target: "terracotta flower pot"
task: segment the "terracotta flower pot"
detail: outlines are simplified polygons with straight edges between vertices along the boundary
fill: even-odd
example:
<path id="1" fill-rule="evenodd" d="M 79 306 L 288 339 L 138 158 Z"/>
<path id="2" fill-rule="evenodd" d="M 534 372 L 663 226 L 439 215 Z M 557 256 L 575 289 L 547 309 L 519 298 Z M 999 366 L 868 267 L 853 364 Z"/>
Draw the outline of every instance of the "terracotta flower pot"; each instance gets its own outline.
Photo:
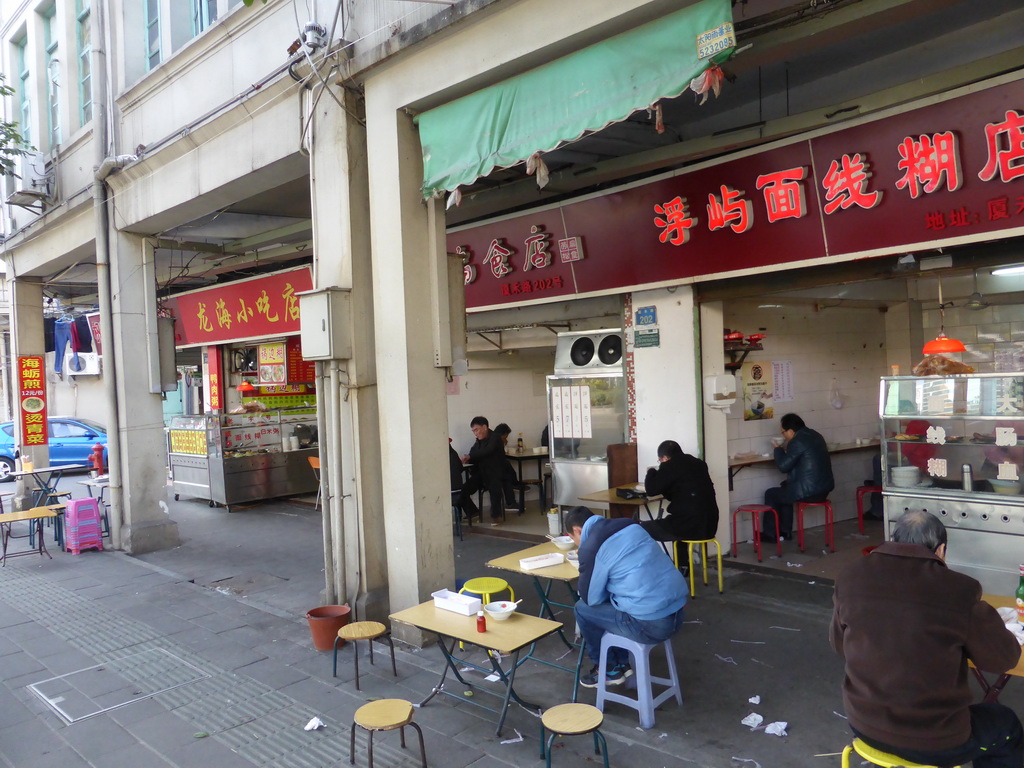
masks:
<path id="1" fill-rule="evenodd" d="M 306 617 L 308 621 L 314 646 L 318 651 L 331 651 L 334 647 L 334 643 L 340 629 L 348 624 L 350 620 L 350 607 L 346 605 L 332 605 L 314 608 L 307 612 Z"/>

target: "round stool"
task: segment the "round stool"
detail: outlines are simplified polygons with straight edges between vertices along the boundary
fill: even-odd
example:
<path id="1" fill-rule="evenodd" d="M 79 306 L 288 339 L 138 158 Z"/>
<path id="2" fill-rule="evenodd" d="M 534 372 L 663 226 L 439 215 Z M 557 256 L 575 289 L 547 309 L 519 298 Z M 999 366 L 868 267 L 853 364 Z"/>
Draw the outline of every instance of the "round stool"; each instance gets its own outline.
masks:
<path id="1" fill-rule="evenodd" d="M 493 577 L 478 577 L 466 581 L 464 585 L 459 591 L 461 593 L 467 592 L 481 596 L 484 604 L 486 604 L 492 601 L 492 595 L 508 590 L 510 597 L 510 601 L 514 602 L 515 598 L 513 590 L 504 579 Z"/>
<path id="2" fill-rule="evenodd" d="M 595 754 L 602 755 L 605 768 L 609 765 L 605 738 L 600 730 L 603 720 L 603 713 L 594 706 L 580 703 L 567 703 L 552 707 L 545 711 L 541 718 L 541 757 L 546 757 L 546 766 L 550 768 L 553 742 L 557 736 L 572 736 L 593 733 L 594 737 Z M 546 731 L 551 732 L 549 737 L 545 740 Z"/>
<path id="3" fill-rule="evenodd" d="M 810 507 L 823 507 L 825 511 L 825 544 L 831 552 L 835 553 L 834 528 L 834 515 L 832 506 L 829 500 L 818 502 L 794 502 L 794 509 L 797 529 L 798 545 L 801 552 L 805 551 L 804 526 L 804 511 Z"/>
<path id="4" fill-rule="evenodd" d="M 782 554 L 781 541 L 779 535 L 778 512 L 770 506 L 752 504 L 738 506 L 732 516 L 732 557 L 738 556 L 737 516 L 747 513 L 751 513 L 751 520 L 754 546 L 758 561 L 762 562 L 762 547 L 760 525 L 760 518 L 762 514 L 772 514 L 775 519 L 775 535 L 779 558 Z"/>
<path id="5" fill-rule="evenodd" d="M 339 645 L 344 641 L 352 641 L 354 659 L 356 688 L 360 691 L 357 641 L 362 640 L 369 641 L 370 664 L 374 665 L 372 641 L 376 639 L 381 639 L 389 644 L 394 675 L 397 677 L 393 643 L 385 625 L 381 623 L 372 621 L 354 622 L 340 629 L 334 643 L 333 669 L 332 676 L 337 677 L 337 658 Z"/>
<path id="6" fill-rule="evenodd" d="M 673 542 L 673 558 L 676 568 L 679 569 L 679 544 L 685 544 L 688 548 L 688 571 L 690 586 L 690 596 L 695 597 L 693 566 L 693 551 L 695 545 L 701 545 L 703 576 L 703 583 L 707 585 L 708 544 L 713 542 L 716 547 L 717 555 L 718 584 L 720 593 L 724 592 L 721 545 L 716 538 L 701 540 L 678 540 Z"/>
<path id="7" fill-rule="evenodd" d="M 884 752 L 865 743 L 860 738 L 855 738 L 852 743 L 844 748 L 842 756 L 842 768 L 850 768 L 849 758 L 851 753 L 855 752 L 870 763 L 881 768 L 935 768 L 935 766 L 929 766 L 909 761 L 892 754 Z M 961 768 L 960 765 L 954 768 Z"/>
<path id="8" fill-rule="evenodd" d="M 865 494 L 872 493 L 882 493 L 882 486 L 870 485 L 865 485 L 856 488 L 856 502 L 858 517 L 859 533 L 864 535 L 864 519 L 863 498 Z"/>
<path id="9" fill-rule="evenodd" d="M 350 738 L 350 764 L 355 764 L 355 729 L 357 725 L 369 733 L 368 748 L 368 767 L 373 768 L 373 732 L 400 729 L 400 744 L 405 749 L 404 729 L 406 725 L 413 727 L 418 733 L 423 768 L 427 768 L 422 730 L 413 720 L 413 706 L 410 702 L 400 699 L 382 699 L 364 705 L 355 711 Z"/>

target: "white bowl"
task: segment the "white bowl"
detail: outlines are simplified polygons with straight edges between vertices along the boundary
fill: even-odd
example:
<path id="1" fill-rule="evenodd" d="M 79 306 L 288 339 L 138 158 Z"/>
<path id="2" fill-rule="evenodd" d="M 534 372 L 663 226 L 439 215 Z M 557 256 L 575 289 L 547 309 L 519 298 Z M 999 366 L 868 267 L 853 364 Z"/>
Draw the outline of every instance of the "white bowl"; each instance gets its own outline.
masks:
<path id="1" fill-rule="evenodd" d="M 515 603 L 510 601 L 498 601 L 486 604 L 483 608 L 486 614 L 491 618 L 498 621 L 503 621 L 507 619 L 515 612 L 517 607 Z"/>
<path id="2" fill-rule="evenodd" d="M 920 471 L 918 467 L 914 466 L 908 467 L 894 467 L 891 469 L 892 485 L 898 487 L 916 487 L 920 481 Z"/>
<path id="3" fill-rule="evenodd" d="M 551 539 L 551 540 L 560 551 L 569 551 L 575 548 L 575 543 L 571 537 L 567 536 L 562 536 Z"/>
<path id="4" fill-rule="evenodd" d="M 988 480 L 991 484 L 994 492 L 998 494 L 1009 495 L 1019 495 L 1021 492 L 1021 485 L 1020 481 L 1015 481 L 995 479 Z"/>

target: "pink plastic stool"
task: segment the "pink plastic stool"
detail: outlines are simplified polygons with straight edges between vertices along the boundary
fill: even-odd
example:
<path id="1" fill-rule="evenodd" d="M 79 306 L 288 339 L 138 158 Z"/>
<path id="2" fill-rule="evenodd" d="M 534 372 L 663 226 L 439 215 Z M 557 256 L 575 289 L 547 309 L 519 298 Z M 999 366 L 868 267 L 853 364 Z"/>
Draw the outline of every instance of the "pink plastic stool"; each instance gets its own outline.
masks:
<path id="1" fill-rule="evenodd" d="M 817 506 L 821 506 L 825 508 L 825 545 L 829 547 L 831 552 L 835 552 L 834 531 L 834 514 L 830 501 L 827 500 L 822 502 L 794 502 L 794 508 L 797 527 L 798 543 L 800 551 L 803 552 L 805 548 L 804 543 L 804 512 L 805 508 Z"/>
<path id="2" fill-rule="evenodd" d="M 861 486 L 856 489 L 856 502 L 858 518 L 859 533 L 864 535 L 864 521 L 863 498 L 866 493 L 881 493 L 882 489 L 880 486 L 870 485 Z"/>
<path id="3" fill-rule="evenodd" d="M 103 549 L 99 508 L 97 499 L 87 498 L 67 501 L 65 512 L 65 546 L 66 550 L 76 555 L 80 554 L 81 550 L 91 548 Z"/>
<path id="4" fill-rule="evenodd" d="M 777 511 L 773 507 L 762 505 L 740 505 L 732 514 L 732 553 L 735 558 L 738 552 L 737 531 L 737 515 L 743 513 L 751 513 L 751 517 L 754 545 L 758 561 L 762 562 L 762 550 L 760 534 L 760 514 L 768 512 L 774 515 L 776 524 L 775 528 L 778 553 L 780 557 L 782 553 L 781 540 L 779 536 L 779 524 Z"/>

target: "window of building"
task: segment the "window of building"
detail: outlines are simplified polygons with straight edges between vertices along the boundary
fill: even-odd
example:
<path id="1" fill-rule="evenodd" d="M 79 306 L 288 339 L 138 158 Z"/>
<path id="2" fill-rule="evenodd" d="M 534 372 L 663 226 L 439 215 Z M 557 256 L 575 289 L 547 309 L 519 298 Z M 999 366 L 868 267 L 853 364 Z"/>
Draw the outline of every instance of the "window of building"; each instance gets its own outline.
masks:
<path id="1" fill-rule="evenodd" d="M 32 124 L 31 115 L 30 80 L 29 59 L 27 53 L 27 38 L 19 41 L 15 41 L 17 62 L 19 74 L 18 93 L 20 119 L 19 130 L 27 146 L 32 144 L 32 137 L 31 128 Z"/>
<path id="2" fill-rule="evenodd" d="M 217 0 L 191 0 L 192 32 L 193 38 L 209 27 L 211 23 L 217 19 Z"/>
<path id="3" fill-rule="evenodd" d="M 47 118 L 50 147 L 57 147 L 61 142 L 61 132 L 59 106 L 60 64 L 58 53 L 59 37 L 57 33 L 56 8 L 52 7 L 43 12 L 44 41 L 46 53 L 46 82 L 47 104 Z"/>
<path id="4" fill-rule="evenodd" d="M 80 125 L 85 125 L 92 120 L 91 59 L 91 15 L 90 0 L 77 0 L 76 15 L 76 34 L 78 58 L 79 116 Z"/>
<path id="5" fill-rule="evenodd" d="M 147 69 L 151 70 L 157 66 L 161 61 L 160 4 L 160 0 L 145 0 L 146 18 L 145 17 L 147 48 Z"/>

